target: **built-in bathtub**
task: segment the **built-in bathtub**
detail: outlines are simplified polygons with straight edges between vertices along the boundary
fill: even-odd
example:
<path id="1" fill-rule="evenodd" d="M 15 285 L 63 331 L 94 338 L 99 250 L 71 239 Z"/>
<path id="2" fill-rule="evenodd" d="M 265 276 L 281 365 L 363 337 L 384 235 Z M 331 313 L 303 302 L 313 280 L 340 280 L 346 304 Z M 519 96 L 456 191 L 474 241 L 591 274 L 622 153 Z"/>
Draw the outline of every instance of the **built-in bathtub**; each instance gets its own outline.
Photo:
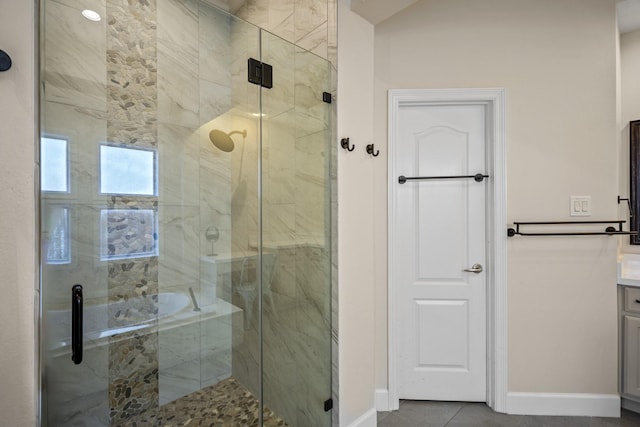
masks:
<path id="1" fill-rule="evenodd" d="M 94 342 L 120 334 L 140 330 L 169 321 L 179 313 L 185 310 L 191 303 L 190 297 L 185 294 L 172 292 L 159 294 L 155 296 L 142 296 L 123 301 L 99 304 L 88 304 L 83 307 L 83 336 L 85 342 Z M 71 342 L 71 309 L 65 310 L 49 310 L 46 314 L 46 325 L 51 342 L 49 348 L 53 350 L 68 347 Z"/>
<path id="2" fill-rule="evenodd" d="M 150 296 L 133 298 L 126 301 L 97 304 L 85 304 L 83 308 L 83 340 L 85 346 L 99 345 L 108 339 L 124 333 L 136 331 L 144 334 L 144 330 L 157 325 L 159 331 L 217 317 L 230 316 L 243 310 L 221 299 L 216 299 L 214 303 L 202 306 L 196 306 L 190 296 L 184 293 L 173 292 L 159 293 L 155 298 Z M 47 310 L 45 320 L 50 340 L 48 348 L 54 350 L 66 349 L 70 351 L 71 339 L 71 309 L 65 310 Z"/>
<path id="3" fill-rule="evenodd" d="M 243 310 L 218 297 L 212 304 L 201 305 L 199 299 L 197 311 L 187 288 L 186 292 L 166 292 L 153 297 L 140 297 L 123 302 L 94 304 L 86 302 L 83 309 L 84 324 L 83 333 L 84 351 L 82 364 L 76 365 L 72 362 L 70 340 L 71 310 L 48 310 L 44 314 L 51 338 L 44 362 L 49 384 L 55 384 L 55 389 L 62 392 L 47 398 L 51 420 L 60 425 L 89 425 L 100 427 L 109 425 L 108 392 L 109 388 L 111 351 L 115 342 L 132 338 L 130 332 L 138 334 L 157 333 L 158 347 L 153 357 L 157 358 L 159 383 L 159 403 L 163 404 L 217 382 L 231 375 L 231 347 L 243 341 Z"/>

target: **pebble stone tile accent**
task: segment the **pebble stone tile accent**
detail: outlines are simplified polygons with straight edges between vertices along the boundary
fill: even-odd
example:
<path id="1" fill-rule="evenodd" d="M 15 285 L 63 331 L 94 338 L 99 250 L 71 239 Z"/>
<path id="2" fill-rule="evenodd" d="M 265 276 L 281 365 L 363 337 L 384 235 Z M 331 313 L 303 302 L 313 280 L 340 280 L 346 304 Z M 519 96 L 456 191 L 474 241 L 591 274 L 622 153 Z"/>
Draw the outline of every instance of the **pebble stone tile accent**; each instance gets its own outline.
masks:
<path id="1" fill-rule="evenodd" d="M 125 327 L 134 324 L 146 323 L 150 326 L 143 333 L 129 332 L 110 337 L 109 342 L 109 401 L 111 425 L 130 419 L 142 411 L 158 406 L 159 394 L 158 331 L 157 319 L 158 310 L 158 256 L 137 258 L 116 259 L 108 261 L 109 307 L 109 328 Z M 115 197 L 108 205 L 110 209 L 121 209 L 125 204 L 121 199 Z M 125 221 L 126 226 L 132 225 Z"/>
<path id="2" fill-rule="evenodd" d="M 106 5 L 107 139 L 110 143 L 125 147 L 157 149 L 158 86 L 157 81 L 157 0 L 107 0 Z M 146 320 L 152 326 L 143 334 L 127 333 L 109 341 L 109 401 L 111 425 L 131 426 L 131 420 L 144 412 L 156 409 L 159 403 L 159 375 L 157 317 L 158 271 L 158 256 L 121 259 L 110 259 L 108 282 L 110 304 L 122 308 L 116 313 L 109 313 L 109 327 L 117 327 L 125 325 L 133 320 Z M 116 255 L 137 252 L 153 251 L 154 239 L 140 221 L 126 220 L 108 230 L 109 253 Z M 129 197 L 113 196 L 108 202 L 109 210 L 150 210 L 157 215 L 157 196 Z"/>
<path id="3" fill-rule="evenodd" d="M 259 425 L 259 401 L 243 386 L 232 377 L 183 397 L 154 410 L 148 410 L 123 423 L 111 424 L 120 427 L 171 427 L 188 426 L 225 427 L 247 427 Z M 287 423 L 268 408 L 263 407 L 263 418 L 265 427 L 288 427 Z"/>
<path id="4" fill-rule="evenodd" d="M 157 41 L 156 4 L 155 0 L 107 0 L 107 132 L 108 140 L 113 143 L 142 147 L 153 148 L 157 147 L 157 119 L 158 111 L 157 98 Z"/>

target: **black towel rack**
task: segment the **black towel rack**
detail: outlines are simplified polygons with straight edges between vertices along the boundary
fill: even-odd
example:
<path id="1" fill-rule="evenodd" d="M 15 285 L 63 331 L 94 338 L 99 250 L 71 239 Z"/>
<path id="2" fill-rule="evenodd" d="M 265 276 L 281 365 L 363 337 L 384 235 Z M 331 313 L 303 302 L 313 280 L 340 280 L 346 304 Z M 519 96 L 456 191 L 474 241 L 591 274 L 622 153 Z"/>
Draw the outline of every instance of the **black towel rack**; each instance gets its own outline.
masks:
<path id="1" fill-rule="evenodd" d="M 439 176 L 417 177 L 406 177 L 402 175 L 398 177 L 398 183 L 403 184 L 410 180 L 436 180 L 459 179 L 473 179 L 477 182 L 482 182 L 485 178 L 489 178 L 489 175 L 481 174 L 480 173 L 473 175 L 468 175 L 446 176 Z"/>
<path id="2" fill-rule="evenodd" d="M 515 228 L 507 228 L 507 234 L 510 238 L 516 235 L 529 236 L 563 236 L 586 235 L 636 235 L 639 233 L 635 231 L 622 231 L 622 224 L 627 221 L 621 220 L 615 220 L 611 221 L 562 221 L 540 222 L 514 222 Z M 605 228 L 605 232 L 524 232 L 520 231 L 520 226 L 541 225 L 584 225 L 587 224 L 617 224 L 617 228 L 611 225 Z"/>

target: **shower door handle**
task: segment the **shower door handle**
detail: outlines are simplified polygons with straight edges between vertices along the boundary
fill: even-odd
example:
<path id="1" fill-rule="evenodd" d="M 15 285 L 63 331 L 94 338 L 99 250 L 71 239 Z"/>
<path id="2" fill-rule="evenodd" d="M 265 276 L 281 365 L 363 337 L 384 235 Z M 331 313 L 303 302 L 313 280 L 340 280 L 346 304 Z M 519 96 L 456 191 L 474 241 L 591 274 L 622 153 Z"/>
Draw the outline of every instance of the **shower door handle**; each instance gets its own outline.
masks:
<path id="1" fill-rule="evenodd" d="M 72 360 L 76 365 L 82 363 L 83 353 L 83 286 L 77 284 L 72 287 L 72 321 L 71 332 Z"/>

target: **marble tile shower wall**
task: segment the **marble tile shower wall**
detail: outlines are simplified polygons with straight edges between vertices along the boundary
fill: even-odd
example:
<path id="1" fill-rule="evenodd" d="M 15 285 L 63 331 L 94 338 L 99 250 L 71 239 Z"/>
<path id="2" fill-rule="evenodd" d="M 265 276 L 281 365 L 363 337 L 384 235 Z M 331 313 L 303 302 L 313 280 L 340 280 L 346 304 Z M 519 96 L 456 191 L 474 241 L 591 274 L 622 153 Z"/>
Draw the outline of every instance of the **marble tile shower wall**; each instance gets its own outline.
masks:
<path id="1" fill-rule="evenodd" d="M 213 253 L 223 254 L 232 252 L 232 176 L 239 170 L 240 149 L 227 154 L 215 148 L 209 140 L 209 133 L 213 128 L 228 132 L 235 129 L 236 115 L 232 74 L 234 50 L 239 50 L 246 60 L 247 48 L 234 39 L 234 19 L 203 2 L 192 0 L 172 0 L 158 4 L 158 59 L 160 122 L 160 186 L 166 190 L 159 198 L 164 217 L 161 233 L 167 243 L 160 253 L 160 281 L 162 290 L 183 293 L 193 290 L 200 308 L 205 311 L 223 297 L 216 287 L 225 288 L 207 279 L 207 263 L 201 260 Z M 160 405 L 194 392 L 231 375 L 231 331 L 238 319 L 229 316 L 201 321 L 178 328 L 160 332 L 159 366 Z M 215 232 L 219 235 L 217 242 L 210 242 L 206 236 Z M 253 141 L 256 137 L 255 124 L 248 132 Z"/>
<path id="2" fill-rule="evenodd" d="M 331 310 L 330 303 L 330 290 L 326 286 L 328 252 L 324 248 L 301 246 L 277 249 L 278 262 L 275 275 L 271 283 L 271 295 L 263 301 L 263 380 L 264 402 L 292 426 L 327 425 L 329 414 L 324 413 L 323 402 L 331 397 L 330 358 L 330 346 L 331 336 L 328 330 Z M 256 319 L 242 333 L 243 340 L 237 340 L 238 336 L 234 335 L 233 357 L 232 361 L 233 377 L 249 387 L 259 387 L 260 372 L 258 363 L 260 350 L 258 338 L 258 323 Z M 242 299 L 236 298 L 233 303 L 242 304 Z"/>
<path id="3" fill-rule="evenodd" d="M 240 3 L 235 12 L 237 16 L 250 22 L 325 59 L 329 60 L 333 64 L 337 64 L 337 0 L 244 0 L 239 2 L 228 2 L 236 4 Z"/>

